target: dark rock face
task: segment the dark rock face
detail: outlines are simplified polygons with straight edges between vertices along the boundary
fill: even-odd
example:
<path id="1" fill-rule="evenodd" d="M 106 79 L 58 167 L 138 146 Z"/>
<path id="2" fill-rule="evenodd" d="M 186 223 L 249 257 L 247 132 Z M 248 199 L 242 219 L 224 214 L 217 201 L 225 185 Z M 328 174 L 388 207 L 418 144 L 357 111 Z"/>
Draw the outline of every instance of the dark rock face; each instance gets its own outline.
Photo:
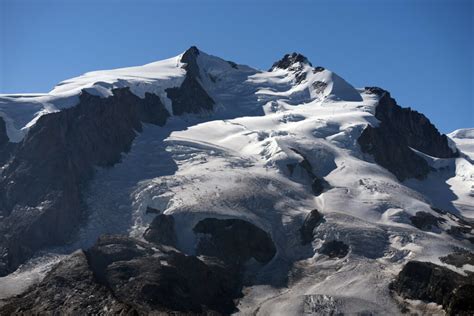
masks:
<path id="1" fill-rule="evenodd" d="M 459 214 L 448 213 L 447 211 L 431 206 L 433 207 L 430 208 L 441 216 L 436 218 L 438 223 L 446 222 L 447 219 L 450 219 L 457 223 L 455 225 L 451 225 L 449 229 L 446 230 L 446 233 L 457 239 L 462 240 L 467 240 L 474 244 L 474 221 L 466 218 Z"/>
<path id="2" fill-rule="evenodd" d="M 174 227 L 174 219 L 172 215 L 167 215 L 161 214 L 156 216 L 152 222 L 149 227 L 145 232 L 143 236 L 146 240 L 153 243 L 166 245 L 176 247 L 177 238 L 176 233 Z"/>
<path id="3" fill-rule="evenodd" d="M 117 262 L 110 265 L 107 269 L 107 282 L 118 299 L 125 302 L 146 313 L 158 310 L 170 312 L 178 311 L 183 312 L 202 313 L 206 311 L 217 311 L 224 314 L 229 314 L 236 309 L 232 300 L 235 291 L 231 286 L 235 283 L 226 273 L 225 268 L 209 267 L 196 257 L 191 257 L 180 254 L 172 254 L 164 260 L 159 258 L 147 257 L 125 262 Z"/>
<path id="4" fill-rule="evenodd" d="M 42 116 L 16 148 L 11 161 L 0 177 L 0 213 L 4 218 L 0 224 L 0 252 L 4 255 L 0 260 L 0 275 L 10 272 L 41 247 L 63 243 L 68 239 L 82 217 L 82 208 L 80 195 L 81 189 L 91 177 L 95 166 L 111 166 L 120 160 L 121 153 L 129 151 L 132 142 L 136 135 L 136 131 L 142 131 L 142 122 L 163 126 L 169 115 L 158 96 L 146 93 L 144 100 L 138 97 L 125 88 L 111 90 L 114 94 L 107 98 L 101 98 L 83 91 L 79 98 L 80 102 L 77 106 L 58 112 Z"/>
<path id="5" fill-rule="evenodd" d="M 232 68 L 237 69 L 238 69 L 238 66 L 235 62 L 231 61 L 227 61 Z"/>
<path id="6" fill-rule="evenodd" d="M 391 95 L 387 92 L 382 97 L 383 101 L 379 103 L 376 109 L 376 117 L 382 122 L 390 126 L 392 130 L 397 130 L 409 146 L 431 156 L 442 158 L 448 158 L 457 157 L 458 153 L 452 151 L 448 144 L 447 136 L 439 133 L 435 126 L 422 114 L 410 108 L 403 108 L 396 104 L 396 101 L 389 96 Z"/>
<path id="7" fill-rule="evenodd" d="M 342 258 L 346 256 L 349 250 L 349 246 L 342 242 L 343 241 L 334 240 L 332 241 L 325 242 L 319 250 L 319 253 L 324 254 L 330 257 L 331 258 Z"/>
<path id="8" fill-rule="evenodd" d="M 474 275 L 470 273 L 467 277 L 446 268 L 428 262 L 410 261 L 404 267 L 395 280 L 390 286 L 391 289 L 404 298 L 417 299 L 429 302 L 435 302 L 442 305 L 449 315 L 472 315 L 474 312 L 474 300 L 472 300 L 474 293 Z"/>
<path id="9" fill-rule="evenodd" d="M 187 113 L 192 113 L 196 114 L 205 111 L 212 111 L 215 103 L 202 86 L 200 82 L 201 75 L 197 59 L 200 53 L 198 49 L 193 46 L 184 53 L 180 62 L 187 63 L 184 67 L 186 70 L 186 75 L 184 80 L 180 87 L 176 88 L 170 88 L 166 89 L 167 96 L 172 100 L 173 115 L 181 115 Z"/>
<path id="10" fill-rule="evenodd" d="M 324 219 L 323 216 L 318 210 L 314 209 L 308 213 L 300 230 L 301 240 L 303 245 L 305 245 L 311 243 L 313 239 L 313 232 L 316 227 L 321 223 L 322 223 Z"/>
<path id="11" fill-rule="evenodd" d="M 470 284 L 465 284 L 456 289 L 456 293 L 452 296 L 449 305 L 447 306 L 448 314 L 453 315 L 474 315 L 474 303 L 473 299 L 474 295 L 474 284 Z"/>
<path id="12" fill-rule="evenodd" d="M 410 178 L 424 179 L 431 169 L 428 164 L 424 159 L 413 152 L 403 140 L 395 138 L 399 135 L 394 135 L 391 131 L 381 128 L 374 128 L 368 125 L 362 133 L 358 140 L 360 146 L 362 151 L 368 153 L 372 154 L 377 163 L 391 172 L 401 181 Z"/>
<path id="13" fill-rule="evenodd" d="M 304 70 L 304 65 L 313 66 L 306 57 L 298 53 L 294 53 L 290 54 L 286 54 L 282 59 L 278 61 L 273 64 L 269 71 L 271 71 L 278 68 L 282 69 L 286 69 L 292 71 L 295 76 L 295 84 L 299 84 L 307 78 L 307 74 Z"/>
<path id="14" fill-rule="evenodd" d="M 9 138 L 7 134 L 6 125 L 4 120 L 1 116 L 0 119 L 0 166 L 3 166 L 11 158 L 11 154 L 14 149 L 16 144 L 14 143 L 9 142 Z M 0 210 L 0 214 L 1 216 L 1 212 Z"/>
<path id="15" fill-rule="evenodd" d="M 459 215 L 447 214 L 446 216 L 450 218 L 455 221 L 457 225 L 452 225 L 446 232 L 455 238 L 461 240 L 467 240 L 474 244 L 474 221 L 471 219 L 467 219 Z"/>
<path id="16" fill-rule="evenodd" d="M 60 262 L 46 277 L 41 283 L 19 297 L 12 299 L 0 309 L 1 315 L 24 311 L 29 314 L 46 313 L 74 314 L 79 315 L 102 314 L 142 315 L 158 314 L 189 315 L 228 315 L 235 311 L 234 299 L 241 295 L 238 280 L 223 264 L 216 261 L 204 261 L 192 256 L 187 256 L 170 248 L 157 245 L 151 245 L 126 236 L 116 235 L 114 236 L 102 236 L 94 246 L 85 253 L 81 251 Z"/>
<path id="17" fill-rule="evenodd" d="M 154 252 L 146 243 L 120 235 L 103 235 L 98 240 L 95 245 L 86 252 L 91 268 L 99 281 L 105 284 L 107 279 L 106 270 L 108 266 L 114 262 L 123 261 L 129 261 L 140 257 L 151 256 Z"/>
<path id="18" fill-rule="evenodd" d="M 427 231 L 431 231 L 436 228 L 439 229 L 439 224 L 440 224 L 446 221 L 445 219 L 438 217 L 432 215 L 432 214 L 425 212 L 418 212 L 414 215 L 416 216 L 411 216 L 410 219 L 413 225 L 419 229 L 422 230 Z"/>
<path id="19" fill-rule="evenodd" d="M 269 71 L 270 71 L 276 68 L 285 69 L 287 69 L 294 64 L 298 62 L 303 63 L 309 64 L 311 67 L 312 65 L 308 60 L 306 57 L 301 54 L 294 52 L 290 54 L 285 54 L 283 58 L 273 64 Z"/>
<path id="20" fill-rule="evenodd" d="M 457 157 L 458 153 L 451 150 L 448 145 L 448 141 L 446 135 L 440 134 L 434 125 L 422 114 L 409 108 L 404 108 L 400 107 L 387 91 L 374 87 L 366 88 L 366 91 L 379 95 L 380 99 L 376 110 L 375 117 L 381 122 L 378 127 L 367 126 L 359 138 L 358 142 L 363 152 L 371 154 L 377 163 L 391 172 L 401 181 L 410 178 L 422 179 L 429 173 L 430 168 L 427 162 L 411 150 L 410 147 L 429 155 L 441 158 L 448 158 Z"/>
<path id="21" fill-rule="evenodd" d="M 172 88 L 166 89 L 167 95 L 172 101 L 173 115 L 181 115 L 187 113 L 192 113 L 196 114 L 205 111 L 212 111 L 215 102 L 207 93 L 196 78 L 191 77 L 187 75 L 182 84 L 179 88 Z"/>
<path id="22" fill-rule="evenodd" d="M 300 168 L 304 170 L 309 178 L 311 185 L 311 189 L 314 195 L 318 196 L 328 187 L 328 183 L 322 178 L 317 177 L 313 172 L 313 168 L 311 164 L 307 158 L 299 151 L 291 147 L 292 150 L 303 158 L 303 160 L 297 163 L 287 165 L 288 169 L 290 172 L 290 176 L 293 176 L 296 168 Z"/>
<path id="23" fill-rule="evenodd" d="M 239 295 L 237 279 L 234 275 L 229 275 L 223 265 L 213 264 L 207 264 L 193 256 L 187 256 L 174 250 L 169 250 L 155 244 L 155 250 L 149 245 L 125 236 L 102 236 L 96 245 L 87 252 L 90 265 L 99 282 L 107 286 L 119 300 L 144 314 L 154 311 L 163 311 L 170 312 L 174 311 L 200 313 L 211 310 L 226 314 L 234 311 L 235 307 L 232 299 Z"/>
<path id="24" fill-rule="evenodd" d="M 452 236 L 457 239 L 462 240 L 464 239 L 469 241 L 472 243 L 474 243 L 473 225 L 471 224 L 472 225 L 452 226 L 446 231 L 446 232 Z"/>
<path id="25" fill-rule="evenodd" d="M 471 252 L 464 249 L 458 249 L 455 252 L 444 257 L 441 257 L 440 260 L 445 263 L 453 265 L 459 268 L 463 267 L 463 265 L 468 264 L 473 265 L 474 267 L 474 253 Z"/>
<path id="26" fill-rule="evenodd" d="M 269 234 L 252 224 L 246 221 L 238 219 L 225 219 L 207 218 L 197 223 L 193 230 L 196 233 L 209 235 L 200 238 L 197 248 L 198 254 L 219 258 L 225 262 L 239 265 L 244 263 L 252 257 L 256 260 L 262 263 L 267 263 L 273 258 L 276 253 L 276 248 Z"/>
<path id="27" fill-rule="evenodd" d="M 1 116 L 0 119 L 0 147 L 4 145 L 9 142 L 9 140 L 6 129 L 6 125 L 4 120 Z"/>
<path id="28" fill-rule="evenodd" d="M 323 93 L 326 88 L 328 84 L 326 82 L 320 81 L 316 81 L 314 82 L 313 82 L 312 86 L 316 93 Z"/>
<path id="29" fill-rule="evenodd" d="M 187 64 L 183 67 L 186 69 L 187 75 L 188 76 L 194 78 L 200 78 L 200 71 L 199 66 L 197 62 L 197 57 L 198 57 L 200 53 L 199 49 L 195 46 L 192 46 L 184 53 L 181 59 L 181 62 Z"/>
<path id="30" fill-rule="evenodd" d="M 111 314 L 121 314 L 126 315 L 131 310 L 130 307 L 118 301 L 107 288 L 97 283 L 93 274 L 90 269 L 84 252 L 81 250 L 74 253 L 69 257 L 62 261 L 50 271 L 46 277 L 35 287 L 26 293 L 12 299 L 5 305 L 0 308 L 0 314 L 5 315 L 33 315 L 46 314 L 57 315 L 61 314 L 68 315 L 97 315 L 106 313 Z"/>
<path id="31" fill-rule="evenodd" d="M 314 67 L 313 72 L 314 73 L 316 73 L 321 72 L 325 70 L 325 68 L 320 66 L 316 66 L 318 67 Z"/>

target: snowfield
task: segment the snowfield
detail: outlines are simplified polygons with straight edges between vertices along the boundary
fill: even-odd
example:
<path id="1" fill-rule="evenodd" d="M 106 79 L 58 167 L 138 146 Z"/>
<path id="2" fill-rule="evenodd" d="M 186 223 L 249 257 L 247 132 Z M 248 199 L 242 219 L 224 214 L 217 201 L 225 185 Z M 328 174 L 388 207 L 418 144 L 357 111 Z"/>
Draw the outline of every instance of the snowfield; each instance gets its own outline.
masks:
<path id="1" fill-rule="evenodd" d="M 206 217 L 244 219 L 269 232 L 277 248 L 277 255 L 265 266 L 250 262 L 247 271 L 254 284 L 245 288 L 238 306 L 240 315 L 284 315 L 370 312 L 382 315 L 400 314 L 399 306 L 389 293 L 388 285 L 408 260 L 430 261 L 462 273 L 474 268 L 468 265 L 458 268 L 440 261 L 439 257 L 449 254 L 456 247 L 474 250 L 473 244 L 457 239 L 443 231 L 421 231 L 411 224 L 410 217 L 421 211 L 435 215 L 434 207 L 474 220 L 474 129 L 462 129 L 447 135 L 461 152 L 460 158 L 443 159 L 426 157 L 434 169 L 425 180 L 410 179 L 402 182 L 360 150 L 357 139 L 367 125 L 377 126 L 379 122 L 374 115 L 378 100 L 377 95 L 353 87 L 335 73 L 299 62 L 288 69 L 258 70 L 242 65 L 236 65 L 201 52 L 198 58 L 202 85 L 216 103 L 215 112 L 172 117 L 164 127 L 146 125 L 143 132 L 136 137 L 129 153 L 123 154 L 122 161 L 111 168 L 100 168 L 84 194 L 90 219 L 71 244 L 52 250 L 12 276 L 0 278 L 0 299 L 22 291 L 17 285 L 19 275 L 37 281 L 58 257 L 92 245 L 100 234 L 124 232 L 139 239 L 155 215 L 146 213 L 147 206 L 174 216 L 178 235 L 178 248 L 189 254 L 194 254 L 197 240 L 191 228 Z M 38 117 L 76 104 L 81 88 L 106 98 L 113 88 L 127 86 L 140 98 L 147 92 L 157 94 L 171 113 L 171 103 L 164 89 L 180 86 L 185 74 L 179 56 L 143 66 L 92 72 L 60 83 L 48 94 L 28 96 L 0 95 L 0 114 L 5 120 L 10 141 L 19 142 Z M 315 240 L 309 245 L 301 245 L 299 229 L 311 209 L 319 209 L 325 221 L 315 229 Z M 315 196 L 311 191 L 310 179 L 303 169 L 290 172 L 288 165 L 301 162 L 305 159 L 311 164 L 314 174 L 327 182 L 322 194 Z M 349 254 L 342 258 L 331 258 L 318 252 L 324 242 L 338 239 L 349 246 Z M 439 306 L 427 306 L 433 314 L 443 313 Z M 448 219 L 443 226 L 458 225 L 454 219 Z"/>

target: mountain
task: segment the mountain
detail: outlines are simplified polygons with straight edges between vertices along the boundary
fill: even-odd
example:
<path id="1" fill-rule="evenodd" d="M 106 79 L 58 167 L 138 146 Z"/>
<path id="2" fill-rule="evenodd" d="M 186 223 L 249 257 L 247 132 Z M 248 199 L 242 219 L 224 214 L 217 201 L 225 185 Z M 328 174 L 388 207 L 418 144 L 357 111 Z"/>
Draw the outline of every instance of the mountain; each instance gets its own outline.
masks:
<path id="1" fill-rule="evenodd" d="M 177 57 L 136 67 L 91 72 L 58 84 L 49 94 L 0 95 L 0 314 L 30 313 L 103 314 L 148 314 L 153 312 L 218 315 L 237 314 L 279 315 L 316 314 L 400 314 L 408 312 L 435 314 L 473 314 L 472 297 L 474 290 L 474 204 L 473 129 L 463 129 L 444 136 L 422 113 L 400 106 L 388 91 L 377 87 L 356 88 L 332 71 L 313 65 L 300 53 L 287 54 L 266 72 L 209 55 L 193 47 Z"/>

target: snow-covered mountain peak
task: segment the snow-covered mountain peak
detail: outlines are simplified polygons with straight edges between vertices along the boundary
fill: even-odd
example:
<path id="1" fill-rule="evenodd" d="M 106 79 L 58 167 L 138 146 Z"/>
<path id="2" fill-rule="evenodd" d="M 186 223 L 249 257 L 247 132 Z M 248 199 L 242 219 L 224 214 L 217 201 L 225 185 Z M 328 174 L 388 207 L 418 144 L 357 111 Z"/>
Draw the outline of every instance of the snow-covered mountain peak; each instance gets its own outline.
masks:
<path id="1" fill-rule="evenodd" d="M 314 68 L 306 57 L 296 52 L 291 54 L 287 54 L 280 60 L 274 63 L 269 71 L 260 73 L 250 78 L 250 80 L 260 83 L 271 82 L 273 86 L 262 88 L 259 94 L 284 96 L 288 97 L 298 103 L 302 102 L 307 103 L 315 100 L 320 101 L 351 101 L 361 102 L 362 98 L 359 92 L 350 84 L 337 74 L 320 66 Z M 286 84 L 287 89 L 281 89 Z"/>
<path id="2" fill-rule="evenodd" d="M 26 133 L 42 115 L 59 111 L 77 105 L 82 91 L 104 98 L 109 97 L 113 94 L 113 89 L 128 88 L 134 94 L 143 99 L 147 92 L 159 96 L 169 113 L 174 115 L 169 96 L 169 89 L 181 87 L 186 78 L 195 80 L 192 86 L 199 88 L 215 102 L 215 106 L 208 104 L 208 108 L 230 117 L 237 115 L 263 113 L 262 108 L 268 100 L 287 99 L 289 103 L 306 103 L 316 100 L 362 101 L 359 92 L 343 79 L 334 73 L 321 67 L 313 67 L 306 57 L 297 53 L 288 54 L 274 64 L 270 71 L 262 71 L 245 65 L 241 65 L 206 53 L 193 46 L 175 57 L 138 66 L 88 72 L 80 76 L 60 82 L 49 93 L 37 95 L 0 95 L 0 112 L 5 122 L 9 139 L 14 142 L 20 142 Z"/>

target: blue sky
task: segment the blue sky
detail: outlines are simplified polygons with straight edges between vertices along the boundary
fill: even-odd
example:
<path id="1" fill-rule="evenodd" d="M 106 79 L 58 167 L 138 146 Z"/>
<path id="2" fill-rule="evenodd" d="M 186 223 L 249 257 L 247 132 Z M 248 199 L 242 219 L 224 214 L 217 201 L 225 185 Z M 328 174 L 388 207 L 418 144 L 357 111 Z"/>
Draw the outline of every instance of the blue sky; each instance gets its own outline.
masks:
<path id="1" fill-rule="evenodd" d="M 444 133 L 463 127 L 474 127 L 473 67 L 473 6 L 470 0 L 414 0 L 278 1 L 236 1 L 224 0 L 192 1 L 110 0 L 106 1 L 42 0 L 0 0 L 0 93 L 47 92 L 59 81 L 93 70 L 114 68 L 142 64 L 177 55 L 193 44 L 208 53 L 265 70 L 285 53 L 296 51 L 306 55 L 313 63 L 333 70 L 357 87 L 376 85 L 388 89 L 401 105 L 411 107 L 426 114 Z"/>

